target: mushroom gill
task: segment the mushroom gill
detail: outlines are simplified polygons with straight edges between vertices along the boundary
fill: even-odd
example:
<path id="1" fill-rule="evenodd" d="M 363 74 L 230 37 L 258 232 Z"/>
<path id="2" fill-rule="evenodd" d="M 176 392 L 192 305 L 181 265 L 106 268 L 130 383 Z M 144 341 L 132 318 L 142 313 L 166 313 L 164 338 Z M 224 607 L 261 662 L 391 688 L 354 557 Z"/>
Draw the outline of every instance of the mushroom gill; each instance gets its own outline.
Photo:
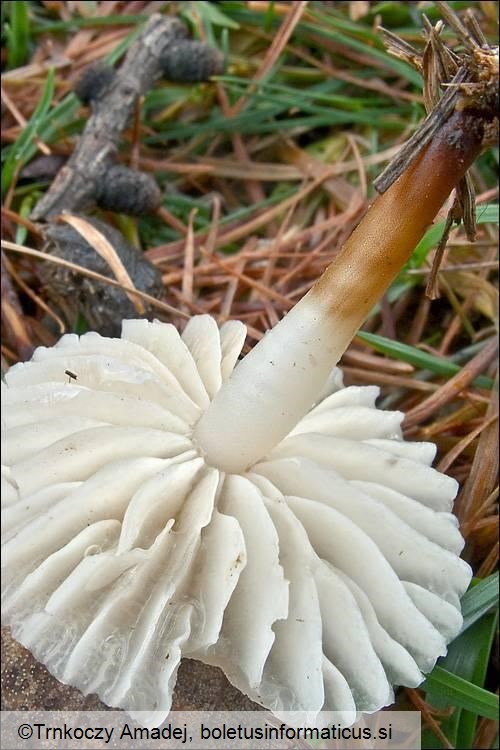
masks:
<path id="1" fill-rule="evenodd" d="M 3 614 L 14 634 L 57 678 L 128 712 L 151 711 L 150 721 L 158 724 L 168 715 L 180 659 L 187 656 L 221 667 L 234 686 L 273 712 L 306 712 L 311 721 L 320 710 L 340 711 L 344 722 L 353 723 L 357 712 L 372 712 L 393 702 L 393 685 L 417 686 L 462 627 L 459 600 L 470 582 L 470 567 L 458 557 L 464 543 L 451 510 L 458 484 L 430 467 L 436 450 L 432 444 L 404 442 L 400 428 L 402 413 L 376 409 L 377 387 L 343 387 L 340 371 L 335 368 L 319 401 L 282 441 L 246 471 L 230 474 L 209 463 L 192 430 L 233 370 L 245 338 L 246 326 L 233 320 L 219 328 L 211 316 L 192 317 L 181 337 L 172 325 L 141 320 L 124 320 L 121 340 L 96 335 L 64 335 L 55 347 L 37 349 L 31 361 L 11 367 L 2 386 Z"/>

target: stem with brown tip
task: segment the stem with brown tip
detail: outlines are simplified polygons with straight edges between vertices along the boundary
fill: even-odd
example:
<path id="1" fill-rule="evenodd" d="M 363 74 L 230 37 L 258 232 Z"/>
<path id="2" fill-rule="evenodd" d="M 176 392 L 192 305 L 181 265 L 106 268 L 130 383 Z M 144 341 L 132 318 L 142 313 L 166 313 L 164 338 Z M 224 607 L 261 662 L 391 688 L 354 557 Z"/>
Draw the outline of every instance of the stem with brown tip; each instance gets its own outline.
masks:
<path id="1" fill-rule="evenodd" d="M 267 455 L 276 444 L 285 437 L 316 401 L 329 375 L 372 308 L 395 278 L 448 196 L 481 151 L 487 122 L 480 113 L 467 108 L 454 113 L 405 171 L 387 191 L 376 199 L 337 257 L 305 297 L 259 343 L 238 365 L 194 429 L 194 438 L 210 463 L 228 472 L 241 472 Z"/>

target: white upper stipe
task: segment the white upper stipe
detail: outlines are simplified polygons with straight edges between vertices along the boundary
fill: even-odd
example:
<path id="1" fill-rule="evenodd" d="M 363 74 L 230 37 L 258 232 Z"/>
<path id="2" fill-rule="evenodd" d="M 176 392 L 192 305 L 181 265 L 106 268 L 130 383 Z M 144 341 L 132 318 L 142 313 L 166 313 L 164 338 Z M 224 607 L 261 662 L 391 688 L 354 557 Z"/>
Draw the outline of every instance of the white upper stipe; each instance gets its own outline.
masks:
<path id="1" fill-rule="evenodd" d="M 471 579 L 470 567 L 458 557 L 464 544 L 451 511 L 458 485 L 430 467 L 436 450 L 430 443 L 405 443 L 400 428 L 402 413 L 376 409 L 376 387 L 343 387 L 339 370 L 313 387 L 324 395 L 285 435 L 253 447 L 259 458 L 239 471 L 227 472 L 234 449 L 236 466 L 241 445 L 224 445 L 222 464 L 217 465 L 218 445 L 206 445 L 195 427 L 218 393 L 229 384 L 245 338 L 245 326 L 233 320 L 219 328 L 210 316 L 193 317 L 181 337 L 171 324 L 124 320 L 121 339 L 107 339 L 94 334 L 64 336 L 55 347 L 37 349 L 31 361 L 10 368 L 2 388 L 3 615 L 16 637 L 60 680 L 97 695 L 110 706 L 151 713 L 151 723 L 160 723 L 169 712 L 180 659 L 188 656 L 220 667 L 236 687 L 280 717 L 289 710 L 311 722 L 320 710 L 337 711 L 345 723 L 353 723 L 358 711 L 373 712 L 392 702 L 395 685 L 417 686 L 461 628 L 460 600 Z M 238 406 L 232 389 L 229 412 L 219 410 L 217 420 L 238 421 Z M 292 418 L 295 381 L 288 383 Z M 265 431 L 256 414 L 255 440 Z M 280 406 L 275 403 L 269 414 L 270 428 Z M 261 388 L 266 372 L 247 387 Z M 251 371 L 251 360 L 236 378 Z"/>

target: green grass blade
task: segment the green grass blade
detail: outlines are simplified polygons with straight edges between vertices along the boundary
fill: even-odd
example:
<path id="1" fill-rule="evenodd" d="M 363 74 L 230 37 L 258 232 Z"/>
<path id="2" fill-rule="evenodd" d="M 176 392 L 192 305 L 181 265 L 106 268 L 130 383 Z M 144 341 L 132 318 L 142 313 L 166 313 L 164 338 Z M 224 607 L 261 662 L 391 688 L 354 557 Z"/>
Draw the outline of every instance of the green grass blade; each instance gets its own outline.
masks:
<path id="1" fill-rule="evenodd" d="M 300 26 L 318 36 L 322 36 L 335 42 L 341 44 L 362 54 L 371 56 L 373 59 L 383 63 L 385 67 L 391 69 L 396 73 L 420 88 L 422 85 L 422 79 L 419 73 L 408 64 L 396 58 L 392 58 L 385 50 L 369 46 L 365 43 L 346 34 L 343 34 L 337 31 L 331 31 L 327 28 L 319 23 L 315 25 L 303 22 Z M 316 20 L 321 21 L 321 17 Z"/>
<path id="2" fill-rule="evenodd" d="M 497 629 L 498 613 L 484 617 L 462 636 L 461 647 L 461 655 L 466 658 L 471 666 L 471 674 L 470 681 L 480 687 L 484 686 L 490 660 L 491 651 Z M 457 725 L 456 746 L 462 748 L 473 748 L 479 715 L 473 712 L 462 709 Z"/>
<path id="3" fill-rule="evenodd" d="M 337 43 L 369 56 L 378 61 L 383 63 L 384 67 L 396 73 L 420 88 L 423 82 L 419 73 L 406 63 L 391 56 L 383 49 L 380 37 L 374 34 L 370 28 L 363 25 L 344 20 L 337 14 L 320 12 L 310 8 L 307 13 L 313 22 L 301 20 L 294 31 L 293 39 L 302 41 L 311 45 L 311 33 L 316 37 L 325 37 Z M 223 9 L 226 14 L 243 25 L 261 27 L 263 23 L 262 14 L 246 9 L 243 5 L 223 3 Z M 268 16 L 267 23 L 275 30 L 281 21 L 279 17 L 272 18 L 270 25 Z M 378 41 L 378 46 L 373 46 Z"/>
<path id="4" fill-rule="evenodd" d="M 497 572 L 482 580 L 467 591 L 462 599 L 462 612 L 464 620 L 462 628 L 462 633 L 466 630 L 493 607 L 498 606 L 499 592 L 499 573 Z"/>
<path id="5" fill-rule="evenodd" d="M 265 11 L 264 18 L 263 26 L 266 33 L 269 33 L 272 29 L 273 22 L 275 19 L 275 0 L 270 0 L 267 10 Z"/>
<path id="6" fill-rule="evenodd" d="M 448 671 L 440 666 L 436 666 L 433 671 L 426 679 L 422 686 L 424 690 L 435 693 L 447 698 L 450 704 L 473 712 L 488 718 L 497 719 L 499 714 L 499 701 L 498 696 Z"/>
<path id="7" fill-rule="evenodd" d="M 8 154 L 2 170 L 2 195 L 9 188 L 16 170 L 27 161 L 29 150 L 33 145 L 33 140 L 36 135 L 40 135 L 40 127 L 42 122 L 50 108 L 53 96 L 54 88 L 54 69 L 50 69 L 48 73 L 47 80 L 42 95 L 38 104 L 34 111 L 30 120 L 19 136 L 16 142 L 10 146 Z"/>
<path id="8" fill-rule="evenodd" d="M 460 366 L 445 358 L 438 357 L 416 348 L 403 343 L 374 334 L 362 331 L 358 331 L 357 337 L 368 344 L 377 351 L 391 357 L 408 363 L 422 370 L 428 370 L 438 375 L 451 376 L 456 374 L 461 370 Z M 485 376 L 478 376 L 473 383 L 478 387 L 492 389 L 494 381 L 490 378 Z"/>
<path id="9" fill-rule="evenodd" d="M 284 105 L 293 107 L 302 108 L 305 102 L 322 102 L 330 108 L 337 106 L 350 110 L 359 111 L 368 106 L 378 106 L 385 107 L 388 114 L 393 112 L 387 108 L 386 102 L 381 97 L 355 97 L 334 93 L 337 87 L 334 82 L 322 82 L 318 84 L 300 88 L 269 81 L 259 82 L 257 89 L 251 80 L 229 75 L 221 75 L 216 78 L 225 84 L 228 89 L 233 90 L 240 96 L 244 94 L 252 101 L 263 103 L 273 101 L 279 96 Z M 324 107 L 318 107 L 319 111 L 324 111 Z"/>
<path id="10" fill-rule="evenodd" d="M 2 195 L 7 190 L 20 160 L 23 165 L 29 162 L 39 149 L 32 136 L 37 135 L 47 144 L 53 142 L 56 137 L 60 136 L 64 127 L 66 136 L 73 131 L 79 134 L 85 121 L 76 121 L 70 125 L 69 122 L 81 106 L 79 101 L 74 94 L 70 94 L 52 109 L 50 109 L 50 99 L 43 94 L 38 110 L 43 99 L 44 105 L 48 102 L 49 106 L 36 116 L 34 112 L 30 121 L 18 140 L 8 148 L 4 149 L 5 157 L 2 172 Z M 30 128 L 32 122 L 35 126 L 34 133 Z M 46 85 L 50 84 L 50 71 L 49 73 Z M 35 186 L 31 185 L 30 190 Z"/>
<path id="11" fill-rule="evenodd" d="M 24 0 L 17 0 L 9 3 L 10 16 L 9 20 L 10 22 L 6 27 L 8 58 L 9 69 L 13 69 L 22 65 L 26 62 L 29 53 L 30 23 L 28 7 L 28 3 Z"/>
<path id="12" fill-rule="evenodd" d="M 460 635 L 449 647 L 447 656 L 441 660 L 439 666 L 448 672 L 480 688 L 484 686 L 492 646 L 496 632 L 497 612 L 484 617 Z M 439 711 L 443 711 L 443 716 L 439 726 L 452 746 L 465 749 L 474 747 L 474 740 L 479 716 L 477 712 L 456 707 L 452 713 L 448 716 L 449 698 L 439 690 L 431 689 L 426 695 L 426 701 Z M 433 750 L 444 747 L 430 729 L 422 731 L 422 750 Z"/>
<path id="13" fill-rule="evenodd" d="M 19 215 L 23 218 L 28 219 L 30 215 L 34 202 L 34 198 L 33 194 L 29 194 L 24 197 L 21 203 L 19 211 Z M 20 224 L 16 227 L 15 241 L 16 243 L 22 245 L 25 243 L 28 233 L 28 231 L 26 227 Z"/>
<path id="14" fill-rule="evenodd" d="M 393 118 L 389 111 L 374 109 L 361 112 L 325 109 L 323 114 L 298 117 L 286 116 L 289 108 L 285 103 L 277 106 L 274 102 L 269 107 L 262 111 L 257 109 L 247 110 L 229 119 L 220 113 L 203 122 L 198 122 L 194 124 L 174 125 L 170 126 L 163 132 L 157 135 L 146 137 L 143 142 L 150 144 L 157 144 L 174 139 L 184 140 L 204 133 L 217 134 L 226 133 L 230 134 L 237 133 L 243 135 L 272 134 L 299 128 L 307 131 L 311 129 L 355 122 L 367 124 L 375 119 L 384 130 L 399 132 L 402 128 L 402 122 Z M 302 110 L 307 111 L 308 107 L 304 106 Z"/>
<path id="15" fill-rule="evenodd" d="M 224 13 L 214 4 L 206 1 L 208 0 L 198 0 L 196 6 L 198 14 L 201 16 L 202 20 L 207 20 L 215 26 L 236 30 L 240 28 L 239 24 Z"/>
<path id="16" fill-rule="evenodd" d="M 409 268 L 420 268 L 424 262 L 430 250 L 435 247 L 441 238 L 445 225 L 445 221 L 441 221 L 429 228 L 424 236 L 415 249 L 408 264 Z M 487 205 L 480 205 L 476 207 L 477 219 L 477 224 L 486 223 L 499 223 L 499 206 L 495 204 L 489 204 Z"/>

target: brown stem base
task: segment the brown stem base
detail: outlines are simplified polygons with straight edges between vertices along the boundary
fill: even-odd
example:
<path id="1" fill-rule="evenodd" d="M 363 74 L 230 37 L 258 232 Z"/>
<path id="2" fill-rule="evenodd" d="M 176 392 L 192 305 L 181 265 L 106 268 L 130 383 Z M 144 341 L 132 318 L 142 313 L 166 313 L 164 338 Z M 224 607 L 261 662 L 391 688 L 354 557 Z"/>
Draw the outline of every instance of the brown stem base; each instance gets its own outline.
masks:
<path id="1" fill-rule="evenodd" d="M 361 324 L 408 259 L 448 196 L 481 151 L 486 126 L 482 115 L 472 110 L 462 110 L 454 113 L 440 131 L 409 167 L 383 195 L 379 196 L 346 243 L 338 256 L 308 294 L 328 307 L 333 315 L 356 320 Z"/>

